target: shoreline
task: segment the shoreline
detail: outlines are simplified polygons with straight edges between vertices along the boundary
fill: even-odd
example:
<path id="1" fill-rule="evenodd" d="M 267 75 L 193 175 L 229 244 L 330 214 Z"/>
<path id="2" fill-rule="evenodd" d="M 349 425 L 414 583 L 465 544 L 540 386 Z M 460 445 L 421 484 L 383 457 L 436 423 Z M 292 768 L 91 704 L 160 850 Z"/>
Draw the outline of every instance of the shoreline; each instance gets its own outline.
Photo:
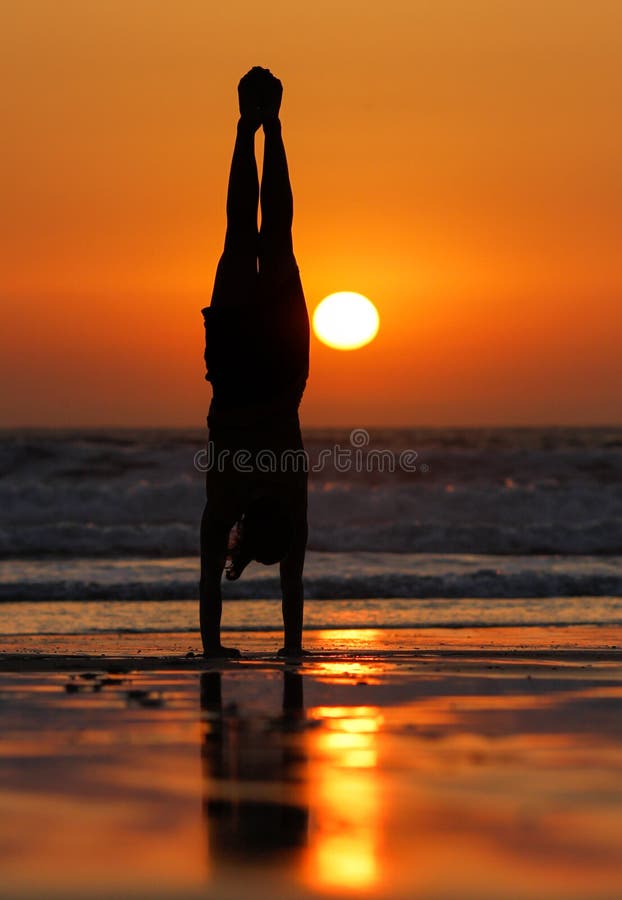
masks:
<path id="1" fill-rule="evenodd" d="M 594 662 L 622 663 L 622 626 L 529 626 L 509 627 L 404 629 L 398 630 L 366 628 L 354 629 L 326 629 L 306 632 L 304 646 L 312 655 L 307 661 L 387 660 L 396 663 L 469 659 L 483 662 L 493 658 L 500 661 L 532 660 L 544 663 Z M 222 629 L 223 644 L 239 647 L 243 659 L 226 661 L 202 658 L 199 632 L 195 630 L 185 632 L 12 635 L 3 637 L 0 642 L 0 671 L 47 671 L 100 667 L 108 663 L 146 670 L 159 667 L 189 669 L 275 662 L 282 666 L 288 663 L 275 657 L 283 635 L 278 631 L 229 631 Z"/>

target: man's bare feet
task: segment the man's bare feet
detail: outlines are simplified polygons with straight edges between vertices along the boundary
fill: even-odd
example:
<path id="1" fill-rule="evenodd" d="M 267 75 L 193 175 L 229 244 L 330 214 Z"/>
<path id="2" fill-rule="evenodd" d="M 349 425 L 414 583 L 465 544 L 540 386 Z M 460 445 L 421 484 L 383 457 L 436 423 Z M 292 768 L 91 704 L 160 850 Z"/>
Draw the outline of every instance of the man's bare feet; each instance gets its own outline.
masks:
<path id="1" fill-rule="evenodd" d="M 301 647 L 288 647 L 286 646 L 279 649 L 276 657 L 288 659 L 299 659 L 311 656 L 310 652 L 305 650 Z"/>
<path id="2" fill-rule="evenodd" d="M 232 648 L 221 645 L 218 645 L 213 647 L 205 648 L 203 654 L 205 658 L 216 659 L 237 659 L 241 658 L 241 652 L 236 648 Z"/>
<path id="3" fill-rule="evenodd" d="M 262 124 L 270 123 L 278 120 L 283 91 L 282 83 L 267 69 L 255 66 L 239 80 L 238 91 L 241 120 L 256 129 Z"/>

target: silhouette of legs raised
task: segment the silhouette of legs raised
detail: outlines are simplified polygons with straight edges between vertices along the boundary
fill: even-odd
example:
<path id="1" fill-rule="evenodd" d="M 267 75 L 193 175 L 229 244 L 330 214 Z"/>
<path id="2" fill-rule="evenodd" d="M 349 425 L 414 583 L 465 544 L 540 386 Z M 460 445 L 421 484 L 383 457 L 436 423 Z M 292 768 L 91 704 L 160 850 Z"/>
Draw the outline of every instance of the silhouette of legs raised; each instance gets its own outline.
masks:
<path id="1" fill-rule="evenodd" d="M 257 218 L 259 198 L 259 187 L 257 167 L 255 156 L 255 134 L 260 124 L 259 113 L 262 83 L 261 69 L 253 69 L 242 78 L 239 85 L 240 116 L 230 171 L 227 198 L 227 226 L 224 250 L 218 265 L 212 297 L 211 306 L 217 308 L 224 306 L 243 306 L 254 301 L 256 290 L 258 246 Z"/>
<path id="2" fill-rule="evenodd" d="M 294 259 L 291 228 L 293 219 L 293 200 L 286 155 L 281 132 L 281 125 L 278 115 L 282 93 L 282 83 L 272 75 L 266 73 L 266 95 L 263 118 L 265 140 L 261 187 L 261 228 L 259 240 L 259 264 L 260 272 L 279 281 L 291 271 L 291 264 Z"/>

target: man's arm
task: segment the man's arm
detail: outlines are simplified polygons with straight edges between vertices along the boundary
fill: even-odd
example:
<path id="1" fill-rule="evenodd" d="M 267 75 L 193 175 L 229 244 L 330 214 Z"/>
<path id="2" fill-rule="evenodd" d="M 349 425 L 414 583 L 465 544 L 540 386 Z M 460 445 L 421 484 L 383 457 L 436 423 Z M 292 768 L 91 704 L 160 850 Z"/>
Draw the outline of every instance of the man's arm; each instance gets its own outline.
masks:
<path id="1" fill-rule="evenodd" d="M 240 657 L 238 649 L 222 647 L 220 637 L 220 630 L 222 610 L 221 579 L 226 561 L 230 528 L 227 523 L 213 519 L 210 515 L 206 506 L 201 523 L 201 569 L 200 592 L 200 626 L 204 655 L 214 657 Z"/>
<path id="2" fill-rule="evenodd" d="M 308 532 L 306 518 L 297 525 L 295 532 L 292 545 L 287 555 L 280 563 L 280 575 L 282 594 L 282 607 L 284 627 L 284 647 L 279 651 L 279 655 L 300 655 L 302 648 L 303 610 L 304 601 L 303 584 L 303 571 Z"/>

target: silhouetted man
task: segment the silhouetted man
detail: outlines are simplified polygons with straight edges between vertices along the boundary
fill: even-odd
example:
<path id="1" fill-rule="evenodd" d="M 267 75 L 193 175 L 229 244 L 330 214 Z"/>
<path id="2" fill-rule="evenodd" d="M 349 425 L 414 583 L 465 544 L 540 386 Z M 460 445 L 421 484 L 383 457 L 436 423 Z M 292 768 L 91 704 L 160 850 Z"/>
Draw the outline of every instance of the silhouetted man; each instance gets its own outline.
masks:
<path id="1" fill-rule="evenodd" d="M 279 562 L 283 603 L 284 645 L 278 653 L 291 657 L 302 653 L 303 590 L 302 575 L 307 536 L 307 473 L 297 412 L 308 376 L 309 322 L 292 241 L 293 200 L 279 118 L 282 83 L 267 70 L 255 67 L 242 78 L 238 87 L 240 113 L 228 187 L 226 244 L 217 269 L 211 305 L 203 310 L 206 332 L 205 362 L 213 393 L 208 419 L 212 463 L 206 477 L 207 500 L 201 524 L 200 618 L 204 654 L 213 657 L 238 657 L 240 651 L 222 646 L 220 638 L 222 574 L 229 556 L 227 579 L 237 579 L 251 559 L 268 565 Z M 264 128 L 265 142 L 260 194 L 253 139 L 260 126 Z M 261 203 L 261 230 L 256 226 L 259 199 Z M 232 528 L 236 538 L 230 547 Z"/>

